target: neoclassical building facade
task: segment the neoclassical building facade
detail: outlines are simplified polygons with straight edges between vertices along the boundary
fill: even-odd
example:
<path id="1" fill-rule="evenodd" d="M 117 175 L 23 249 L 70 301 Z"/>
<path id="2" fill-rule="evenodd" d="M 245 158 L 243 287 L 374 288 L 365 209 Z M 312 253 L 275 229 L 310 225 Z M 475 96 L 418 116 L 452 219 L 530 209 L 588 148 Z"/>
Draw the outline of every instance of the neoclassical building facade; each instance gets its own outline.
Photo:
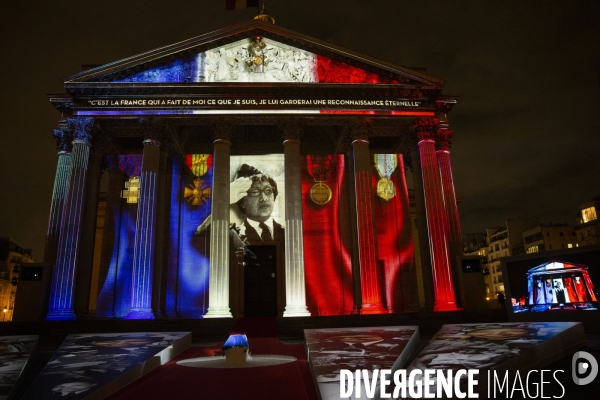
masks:
<path id="1" fill-rule="evenodd" d="M 451 134 L 447 116 L 458 98 L 441 94 L 444 82 L 425 73 L 371 58 L 258 19 L 78 73 L 64 80 L 65 93 L 48 95 L 63 117 L 54 132 L 59 152 L 44 261 L 54 266 L 48 320 L 74 319 L 86 315 L 131 319 L 266 316 L 314 316 L 395 313 L 422 309 L 454 310 L 461 306 L 460 262 L 461 235 L 450 161 Z M 99 200 L 105 193 L 103 230 L 97 230 Z"/>

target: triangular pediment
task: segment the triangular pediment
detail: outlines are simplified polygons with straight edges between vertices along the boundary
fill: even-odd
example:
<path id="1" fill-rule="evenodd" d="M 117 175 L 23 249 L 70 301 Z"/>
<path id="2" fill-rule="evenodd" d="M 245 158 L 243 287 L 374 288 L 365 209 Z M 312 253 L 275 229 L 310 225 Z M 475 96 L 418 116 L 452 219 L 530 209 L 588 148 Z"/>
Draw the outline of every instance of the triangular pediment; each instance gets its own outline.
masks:
<path id="1" fill-rule="evenodd" d="M 262 21 L 252 20 L 172 45 L 157 49 L 79 73 L 66 79 L 65 85 L 103 83 L 134 84 L 237 83 L 267 82 L 272 83 L 320 83 L 393 84 L 442 89 L 443 81 L 417 71 L 387 63 Z"/>
<path id="2" fill-rule="evenodd" d="M 530 269 L 527 273 L 543 273 L 547 271 L 561 271 L 567 269 L 586 269 L 585 265 L 581 264 L 577 264 L 565 262 L 555 261 L 550 261 Z"/>

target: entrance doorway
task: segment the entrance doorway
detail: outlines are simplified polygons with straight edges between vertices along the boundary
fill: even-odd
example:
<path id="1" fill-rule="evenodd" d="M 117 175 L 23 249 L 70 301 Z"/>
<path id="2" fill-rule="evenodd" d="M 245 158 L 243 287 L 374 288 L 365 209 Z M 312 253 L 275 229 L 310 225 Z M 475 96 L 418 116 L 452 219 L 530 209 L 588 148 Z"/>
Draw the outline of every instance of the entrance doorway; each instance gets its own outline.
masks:
<path id="1" fill-rule="evenodd" d="M 245 258 L 244 277 L 244 317 L 275 317 L 277 314 L 277 253 L 275 245 L 257 245 L 253 246 L 248 246 Z"/>

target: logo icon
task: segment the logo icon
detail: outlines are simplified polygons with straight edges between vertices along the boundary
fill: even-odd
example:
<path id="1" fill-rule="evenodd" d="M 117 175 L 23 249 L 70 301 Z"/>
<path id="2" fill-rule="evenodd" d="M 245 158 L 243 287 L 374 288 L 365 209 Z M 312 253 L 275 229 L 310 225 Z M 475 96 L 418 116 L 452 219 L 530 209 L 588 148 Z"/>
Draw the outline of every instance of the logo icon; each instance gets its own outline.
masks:
<path id="1" fill-rule="evenodd" d="M 580 385 L 586 385 L 592 382 L 596 377 L 598 373 L 598 363 L 596 359 L 590 354 L 584 351 L 579 351 L 574 354 L 572 360 L 572 377 L 575 384 Z"/>

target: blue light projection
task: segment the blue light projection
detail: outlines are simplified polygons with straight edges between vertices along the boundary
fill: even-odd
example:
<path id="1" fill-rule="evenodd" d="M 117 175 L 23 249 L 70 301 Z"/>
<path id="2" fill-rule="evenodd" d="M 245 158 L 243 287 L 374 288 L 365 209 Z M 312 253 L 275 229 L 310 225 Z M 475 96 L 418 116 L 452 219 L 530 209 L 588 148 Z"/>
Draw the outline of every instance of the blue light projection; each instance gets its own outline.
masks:
<path id="1" fill-rule="evenodd" d="M 165 312 L 167 317 L 202 318 L 208 307 L 209 261 L 210 238 L 208 231 L 200 235 L 196 235 L 196 228 L 211 214 L 211 204 L 210 200 L 200 205 L 192 205 L 183 198 L 184 187 L 189 184 L 189 179 L 182 179 L 182 171 L 187 169 L 184 158 L 176 154 L 173 161 L 170 196 L 167 273 L 166 280 Z M 136 232 L 136 221 L 139 204 L 128 204 L 125 199 L 120 199 L 114 210 L 115 215 L 119 212 L 120 219 L 114 218 L 119 231 L 115 233 L 115 241 L 109 268 L 105 279 L 100 285 L 95 315 L 99 317 L 113 317 L 122 318 L 126 317 L 131 307 L 133 283 L 133 257 Z M 133 173 L 137 170 L 138 156 L 120 155 L 120 169 Z M 212 186 L 213 169 L 209 168 L 202 178 L 206 185 Z"/>
<path id="2" fill-rule="evenodd" d="M 75 130 L 73 145 L 71 166 L 68 175 L 68 182 L 62 219 L 63 230 L 60 235 L 57 257 L 52 279 L 48 313 L 46 320 L 74 320 L 75 316 L 73 307 L 74 295 L 75 274 L 77 258 L 77 251 L 80 238 L 83 199 L 84 195 L 90 144 L 90 133 L 95 121 L 91 118 L 69 118 L 68 122 L 70 127 Z"/>
<path id="3" fill-rule="evenodd" d="M 114 247 L 108 273 L 106 279 L 101 288 L 98 298 L 95 315 L 101 317 L 122 317 L 127 314 L 130 305 L 133 253 L 135 230 L 137 211 L 137 204 L 127 204 L 125 199 L 121 199 L 122 207 L 121 211 L 119 239 Z"/>
<path id="4" fill-rule="evenodd" d="M 178 60 L 173 61 L 169 63 L 149 70 L 143 71 L 125 78 L 119 80 L 115 80 L 114 82 L 125 83 L 131 82 L 142 83 L 173 83 L 198 82 L 198 58 L 200 58 L 199 54 L 193 56 Z"/>
<path id="5" fill-rule="evenodd" d="M 177 316 L 177 298 L 178 276 L 179 254 L 179 244 L 180 240 L 179 231 L 180 214 L 181 186 L 181 179 L 183 160 L 179 154 L 174 154 L 171 169 L 172 176 L 171 180 L 170 197 L 169 223 L 168 246 L 168 266 L 174 266 L 167 269 L 166 282 L 166 307 L 165 312 L 168 317 L 173 317 Z"/>
<path id="6" fill-rule="evenodd" d="M 180 316 L 190 318 L 199 318 L 204 315 L 208 306 L 209 262 L 208 254 L 210 247 L 210 238 L 207 232 L 196 236 L 196 229 L 211 214 L 211 201 L 206 202 L 199 206 L 195 206 L 181 199 L 180 206 L 180 240 L 179 263 L 177 293 L 177 311 Z M 208 184 L 212 186 L 213 170 L 211 167 L 201 179 Z M 185 185 L 183 182 L 180 187 L 180 194 Z"/>
<path id="7" fill-rule="evenodd" d="M 80 110 L 75 112 L 79 116 L 98 116 L 102 115 L 106 116 L 117 115 L 145 115 L 143 116 L 152 115 L 189 115 L 194 114 L 194 110 L 113 110 L 103 111 L 101 110 L 85 111 Z"/>

